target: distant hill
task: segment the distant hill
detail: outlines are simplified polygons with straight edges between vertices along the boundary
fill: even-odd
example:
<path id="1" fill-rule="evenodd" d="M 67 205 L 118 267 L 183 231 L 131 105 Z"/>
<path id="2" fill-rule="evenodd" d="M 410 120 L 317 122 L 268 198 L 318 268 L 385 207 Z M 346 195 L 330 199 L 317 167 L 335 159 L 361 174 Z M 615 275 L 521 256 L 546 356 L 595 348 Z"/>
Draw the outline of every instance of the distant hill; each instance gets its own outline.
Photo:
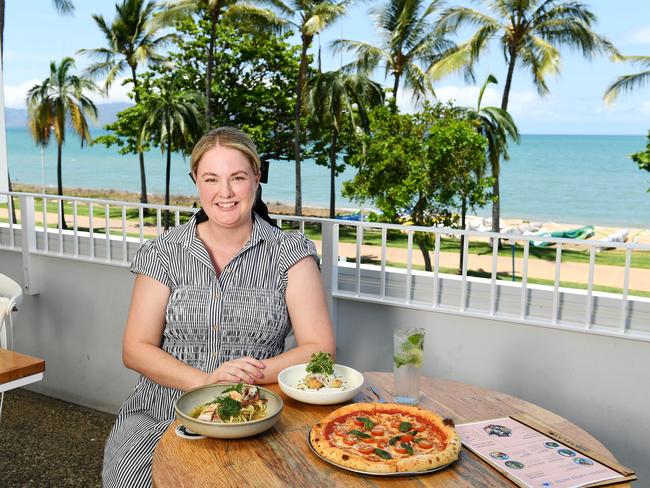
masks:
<path id="1" fill-rule="evenodd" d="M 120 111 L 130 106 L 131 104 L 118 102 L 120 103 L 115 103 L 97 104 L 98 114 L 98 122 L 91 126 L 103 128 L 107 124 L 111 123 L 116 120 L 116 114 Z M 21 109 L 5 108 L 6 128 L 22 128 L 27 126 L 27 109 Z"/>

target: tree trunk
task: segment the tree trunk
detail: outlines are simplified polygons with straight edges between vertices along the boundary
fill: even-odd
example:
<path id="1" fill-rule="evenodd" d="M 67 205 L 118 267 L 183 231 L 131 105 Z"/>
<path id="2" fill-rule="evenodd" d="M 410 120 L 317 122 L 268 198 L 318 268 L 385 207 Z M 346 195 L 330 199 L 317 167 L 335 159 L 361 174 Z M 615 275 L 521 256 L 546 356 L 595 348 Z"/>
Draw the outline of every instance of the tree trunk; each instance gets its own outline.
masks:
<path id="1" fill-rule="evenodd" d="M 63 196 L 62 173 L 62 143 L 58 143 L 57 146 L 57 193 L 59 196 Z M 64 209 L 64 202 L 62 198 L 60 201 L 60 207 L 61 209 L 59 217 L 60 225 L 62 229 L 67 229 L 67 225 L 65 220 Z"/>
<path id="2" fill-rule="evenodd" d="M 500 201 L 499 178 L 500 169 L 499 168 L 499 163 L 496 164 L 492 163 L 493 189 L 492 218 L 492 232 L 500 232 Z M 507 110 L 509 97 L 516 60 L 516 54 L 511 51 L 507 75 L 503 93 L 501 107 L 503 110 Z"/>
<path id="3" fill-rule="evenodd" d="M 397 94 L 399 86 L 400 78 L 401 77 L 397 74 L 395 74 L 394 77 L 395 77 L 394 82 L 393 91 L 393 95 L 395 102 L 396 106 L 397 104 Z"/>
<path id="4" fill-rule="evenodd" d="M 139 150 L 138 153 L 140 173 L 141 185 L 141 190 L 140 201 L 143 205 L 148 203 L 147 192 L 146 179 L 145 166 L 144 155 L 143 151 Z M 131 66 L 132 76 L 132 80 L 134 87 L 134 98 L 136 105 L 140 103 L 140 98 L 139 94 L 137 90 L 138 86 L 137 87 L 136 65 Z M 144 209 L 145 216 L 147 209 Z"/>
<path id="5" fill-rule="evenodd" d="M 467 197 L 463 197 L 461 207 L 461 229 L 465 230 L 466 226 L 467 202 Z M 466 236 L 461 234 L 460 247 L 459 274 L 462 274 L 463 261 L 464 257 L 464 247 Z"/>
<path id="6" fill-rule="evenodd" d="M 171 156 L 171 137 L 169 137 L 169 130 L 168 133 L 167 150 L 166 169 L 166 173 L 165 200 L 165 205 L 169 207 L 170 201 L 170 178 Z M 168 209 L 165 212 L 165 220 L 164 229 L 168 230 L 170 222 L 170 213 Z"/>
<path id="7" fill-rule="evenodd" d="M 336 173 L 336 158 L 337 152 L 336 148 L 337 140 L 337 133 L 334 128 L 332 131 L 332 139 L 330 151 L 330 208 L 329 217 L 333 220 L 336 216 L 335 211 L 335 199 L 336 191 L 335 187 Z"/>
<path id="8" fill-rule="evenodd" d="M 210 127 L 211 125 L 210 121 L 212 113 L 211 101 L 212 89 L 212 81 L 214 58 L 214 49 L 216 41 L 216 28 L 219 17 L 219 11 L 211 12 L 210 17 L 210 35 L 206 73 L 206 85 L 205 90 L 206 104 L 205 113 L 207 126 Z"/>
<path id="9" fill-rule="evenodd" d="M 418 246 L 422 253 L 424 261 L 426 271 L 432 271 L 431 259 L 429 254 L 428 249 L 423 241 L 416 239 Z"/>
<path id="10" fill-rule="evenodd" d="M 294 132 L 294 146 L 295 168 L 295 215 L 298 216 L 302 215 L 301 173 L 301 119 L 302 97 L 305 81 L 307 69 L 307 51 L 314 37 L 302 34 L 302 45 L 299 72 L 296 89 L 295 125 Z"/>

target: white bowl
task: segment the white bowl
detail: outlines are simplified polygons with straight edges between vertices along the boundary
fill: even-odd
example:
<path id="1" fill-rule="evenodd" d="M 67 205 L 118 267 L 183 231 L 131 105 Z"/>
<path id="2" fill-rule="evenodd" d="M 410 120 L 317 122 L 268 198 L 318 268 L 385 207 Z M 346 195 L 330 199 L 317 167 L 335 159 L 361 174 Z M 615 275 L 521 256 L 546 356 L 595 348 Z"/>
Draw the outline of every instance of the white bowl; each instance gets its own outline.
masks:
<path id="1" fill-rule="evenodd" d="M 256 385 L 260 392 L 260 397 L 267 399 L 267 417 L 253 421 L 234 423 L 222 423 L 199 420 L 189 415 L 197 406 L 210 402 L 232 384 L 215 384 L 199 387 L 188 391 L 179 397 L 175 403 L 176 418 L 188 429 L 196 433 L 211 437 L 228 439 L 252 436 L 271 428 L 279 419 L 283 406 L 283 402 L 280 396 L 270 390 Z"/>
<path id="2" fill-rule="evenodd" d="M 306 367 L 306 363 L 289 367 L 281 371 L 278 376 L 278 383 L 283 393 L 294 399 L 305 403 L 321 405 L 327 405 L 341 403 L 352 399 L 362 387 L 364 383 L 364 378 L 362 374 L 354 369 L 343 365 L 334 364 L 334 374 L 344 380 L 343 386 L 339 388 L 303 389 L 297 387 L 307 374 Z"/>

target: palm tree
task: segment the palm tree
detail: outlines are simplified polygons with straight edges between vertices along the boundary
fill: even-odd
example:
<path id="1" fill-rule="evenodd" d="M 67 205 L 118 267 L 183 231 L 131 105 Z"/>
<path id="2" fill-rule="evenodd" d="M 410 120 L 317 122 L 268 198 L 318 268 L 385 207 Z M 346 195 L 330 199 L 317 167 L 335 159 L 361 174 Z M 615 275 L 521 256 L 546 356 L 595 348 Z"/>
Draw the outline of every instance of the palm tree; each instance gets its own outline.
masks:
<path id="1" fill-rule="evenodd" d="M 212 82 L 216 42 L 216 28 L 223 16 L 237 22 L 251 23 L 260 29 L 281 30 L 286 23 L 271 11 L 254 5 L 236 0 L 168 0 L 164 5 L 162 11 L 154 18 L 157 25 L 170 25 L 183 18 L 190 17 L 194 14 L 205 12 L 209 20 L 210 28 L 210 35 L 207 60 L 205 88 L 205 120 L 209 122 L 212 116 Z M 262 3 L 275 3 L 270 0 L 266 2 L 258 0 Z"/>
<path id="2" fill-rule="evenodd" d="M 44 146 L 48 145 L 52 132 L 57 142 L 57 194 L 63 196 L 62 173 L 62 147 L 65 141 L 66 126 L 70 127 L 80 137 L 82 145 L 91 141 L 88 123 L 86 117 L 96 120 L 97 112 L 96 106 L 85 93 L 97 91 L 97 86 L 90 80 L 84 77 L 75 75 L 70 72 L 75 66 L 74 60 L 66 56 L 57 67 L 55 60 L 50 63 L 50 75 L 40 84 L 34 85 L 27 94 L 28 121 L 32 136 L 38 145 Z M 61 205 L 60 223 L 62 228 L 67 228 L 63 212 L 63 205 Z"/>
<path id="3" fill-rule="evenodd" d="M 309 81 L 307 87 L 307 106 L 315 133 L 323 131 L 329 131 L 330 141 L 330 218 L 335 218 L 335 180 L 337 172 L 337 146 L 340 133 L 345 120 L 349 121 L 352 129 L 357 131 L 357 117 L 362 129 L 368 132 L 369 124 L 367 109 L 372 107 L 384 105 L 384 92 L 382 86 L 363 75 L 349 75 L 337 70 L 324 73 L 320 73 Z"/>
<path id="4" fill-rule="evenodd" d="M 191 91 L 179 91 L 169 84 L 162 84 L 156 93 L 150 93 L 143 102 L 146 114 L 141 123 L 139 133 L 139 145 L 143 145 L 144 141 L 153 140 L 156 145 L 160 146 L 162 152 L 166 152 L 166 170 L 165 205 L 170 205 L 170 180 L 171 154 L 173 150 L 180 150 L 184 152 L 189 152 L 192 145 L 199 137 L 204 125 L 200 110 L 203 100 L 199 93 Z M 166 211 L 165 222 L 165 229 L 169 229 L 169 211 Z"/>
<path id="5" fill-rule="evenodd" d="M 508 68 L 502 97 L 501 108 L 507 110 L 515 66 L 519 66 L 529 70 L 539 94 L 544 96 L 549 91 L 546 82 L 547 75 L 559 73 L 561 58 L 559 47 L 564 46 L 578 50 L 588 59 L 595 54 L 617 51 L 609 41 L 592 30 L 597 18 L 582 2 L 570 0 L 491 0 L 487 3 L 490 13 L 485 13 L 466 7 L 453 7 L 443 12 L 436 27 L 444 32 L 454 32 L 462 26 L 471 25 L 477 29 L 471 38 L 446 60 L 433 69 L 433 76 L 445 74 L 451 69 L 473 66 L 488 46 L 490 39 L 498 40 Z M 493 190 L 492 231 L 498 232 L 500 215 L 499 160 L 492 160 Z"/>
<path id="6" fill-rule="evenodd" d="M 464 109 L 465 117 L 476 124 L 478 132 L 486 138 L 488 143 L 487 148 L 487 158 L 492 166 L 499 164 L 499 160 L 502 155 L 504 160 L 509 160 L 508 145 L 508 137 L 518 143 L 520 138 L 517 126 L 509 113 L 504 109 L 497 107 L 490 106 L 486 107 L 481 107 L 483 97 L 486 89 L 489 84 L 498 84 L 497 79 L 490 73 L 480 90 L 476 109 L 470 108 Z"/>
<path id="7" fill-rule="evenodd" d="M 312 44 L 314 36 L 325 30 L 330 25 L 345 14 L 347 8 L 353 0 L 291 0 L 287 2 L 280 0 L 273 0 L 274 4 L 285 17 L 286 21 L 300 32 L 301 42 L 301 53 L 298 78 L 296 86 L 296 95 L 294 141 L 295 175 L 295 215 L 302 215 L 301 168 L 301 118 L 303 99 L 303 93 L 306 81 L 309 62 L 307 52 Z"/>
<path id="8" fill-rule="evenodd" d="M 158 36 L 159 28 L 151 23 L 156 4 L 152 1 L 138 0 L 123 0 L 122 4 L 116 4 L 116 15 L 110 26 L 101 15 L 94 14 L 92 17 L 107 40 L 107 47 L 92 49 L 82 49 L 77 52 L 101 59 L 87 68 L 87 72 L 91 77 L 105 76 L 104 90 L 107 91 L 120 73 L 129 69 L 133 86 L 134 99 L 137 105 L 141 102 L 138 90 L 137 69 L 140 64 L 161 64 L 165 58 L 156 52 L 160 48 L 164 47 L 174 36 L 170 34 Z M 143 151 L 138 151 L 141 185 L 141 191 L 140 202 L 144 204 L 148 202 L 147 193 L 144 155 Z"/>
<path id="9" fill-rule="evenodd" d="M 498 166 L 501 156 L 505 160 L 509 160 L 508 143 L 509 136 L 514 141 L 518 143 L 520 138 L 517 126 L 509 113 L 502 108 L 490 106 L 486 107 L 481 107 L 483 97 L 486 89 L 489 84 L 499 84 L 495 76 L 490 73 L 480 90 L 476 108 L 463 108 L 464 117 L 475 124 L 477 132 L 484 136 L 487 141 L 487 158 L 492 168 Z M 466 202 L 463 200 L 462 223 L 462 228 L 465 228 Z M 465 235 L 461 236 L 461 244 L 460 266 L 462 266 L 464 243 Z"/>
<path id="10" fill-rule="evenodd" d="M 650 81 L 650 56 L 615 56 L 613 60 L 620 61 L 630 61 L 634 63 L 638 63 L 644 70 L 638 73 L 620 76 L 612 84 L 608 86 L 605 92 L 604 98 L 607 103 L 612 103 L 618 96 L 622 92 L 627 92 L 644 85 Z"/>
<path id="11" fill-rule="evenodd" d="M 358 71 L 365 73 L 371 72 L 381 64 L 385 65 L 385 76 L 393 75 L 393 98 L 397 99 L 397 93 L 401 83 L 412 89 L 416 98 L 423 96 L 427 90 L 432 90 L 427 71 L 430 66 L 455 50 L 455 44 L 445 37 L 444 33 L 434 29 L 430 22 L 431 18 L 442 4 L 442 0 L 432 0 L 427 6 L 425 0 L 389 0 L 385 5 L 371 9 L 370 13 L 375 19 L 376 27 L 381 36 L 381 46 L 375 46 L 364 41 L 341 40 L 334 41 L 332 45 L 337 52 L 342 50 L 355 53 L 358 59 L 354 64 Z"/>

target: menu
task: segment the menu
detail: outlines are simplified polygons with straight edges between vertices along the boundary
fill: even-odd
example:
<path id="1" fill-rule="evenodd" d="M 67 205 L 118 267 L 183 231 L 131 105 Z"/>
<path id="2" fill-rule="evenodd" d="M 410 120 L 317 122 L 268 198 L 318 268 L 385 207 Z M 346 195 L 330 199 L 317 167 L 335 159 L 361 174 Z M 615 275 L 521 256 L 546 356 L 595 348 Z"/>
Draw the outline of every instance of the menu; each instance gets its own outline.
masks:
<path id="1" fill-rule="evenodd" d="M 508 477 L 523 487 L 546 488 L 577 488 L 616 478 L 624 478 L 621 474 L 570 447 L 531 428 L 511 418 L 501 418 L 455 426 L 464 445 L 500 471 L 507 473 Z"/>

